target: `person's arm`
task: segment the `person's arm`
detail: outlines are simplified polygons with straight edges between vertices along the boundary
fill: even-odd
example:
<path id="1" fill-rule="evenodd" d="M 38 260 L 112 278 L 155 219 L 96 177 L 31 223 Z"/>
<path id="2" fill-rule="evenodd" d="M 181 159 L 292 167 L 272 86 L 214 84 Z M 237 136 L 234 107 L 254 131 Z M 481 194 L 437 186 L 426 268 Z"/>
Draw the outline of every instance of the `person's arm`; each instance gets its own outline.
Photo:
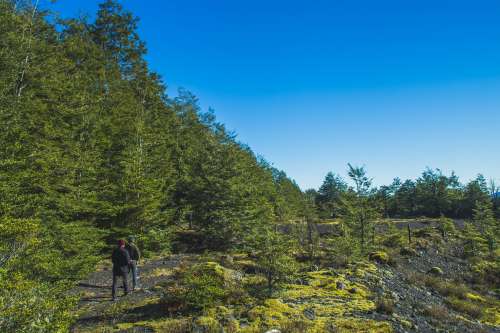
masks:
<path id="1" fill-rule="evenodd" d="M 126 249 L 124 250 L 127 262 L 127 263 L 129 266 L 131 262 L 131 258 L 129 253 Z"/>
<path id="2" fill-rule="evenodd" d="M 137 261 L 138 263 L 141 258 L 141 253 L 137 245 L 135 245 L 135 246 L 137 253 Z"/>

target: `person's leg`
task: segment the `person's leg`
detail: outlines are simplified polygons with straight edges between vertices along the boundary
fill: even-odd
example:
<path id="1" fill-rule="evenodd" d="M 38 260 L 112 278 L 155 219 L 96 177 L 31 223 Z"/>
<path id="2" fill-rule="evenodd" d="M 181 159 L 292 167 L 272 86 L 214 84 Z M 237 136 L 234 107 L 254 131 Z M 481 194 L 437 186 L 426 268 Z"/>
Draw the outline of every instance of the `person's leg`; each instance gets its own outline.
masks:
<path id="1" fill-rule="evenodd" d="M 112 299 L 115 300 L 116 298 L 116 288 L 118 275 L 113 272 L 112 293 Z"/>
<path id="2" fill-rule="evenodd" d="M 136 290 L 135 289 L 137 286 L 137 266 L 136 262 L 132 262 L 130 266 L 131 267 L 132 279 L 132 290 Z"/>
<path id="3" fill-rule="evenodd" d="M 124 291 L 124 292 L 126 296 L 129 292 L 128 278 L 128 274 L 127 272 L 123 272 L 122 275 Z"/>
<path id="4" fill-rule="evenodd" d="M 140 279 L 138 266 L 137 261 L 134 266 L 135 266 L 135 271 L 134 275 L 135 273 L 136 287 L 139 288 L 140 288 Z"/>

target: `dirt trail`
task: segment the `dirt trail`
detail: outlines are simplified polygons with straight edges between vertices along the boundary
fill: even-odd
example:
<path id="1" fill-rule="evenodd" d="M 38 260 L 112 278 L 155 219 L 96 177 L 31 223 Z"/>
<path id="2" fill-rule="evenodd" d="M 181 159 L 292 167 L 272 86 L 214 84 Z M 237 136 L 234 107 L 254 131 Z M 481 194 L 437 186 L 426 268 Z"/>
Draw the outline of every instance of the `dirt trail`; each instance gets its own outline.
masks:
<path id="1" fill-rule="evenodd" d="M 91 331 L 92 328 L 105 324 L 112 324 L 118 320 L 120 322 L 129 322 L 138 321 L 160 315 L 160 310 L 157 305 L 148 301 L 161 297 L 161 292 L 155 286 L 165 281 L 169 281 L 171 272 L 184 261 L 189 261 L 194 258 L 187 255 L 173 255 L 166 258 L 158 258 L 147 261 L 139 266 L 140 282 L 140 287 L 126 296 L 123 296 L 123 287 L 119 288 L 117 294 L 118 300 L 113 302 L 111 296 L 112 275 L 111 268 L 111 263 L 103 267 L 102 266 L 85 280 L 80 283 L 74 292 L 82 296 L 79 304 L 78 317 L 77 321 L 72 329 L 73 333 Z M 119 309 L 122 308 L 130 308 L 130 311 L 121 311 L 120 318 L 116 318 L 113 313 L 113 309 Z"/>

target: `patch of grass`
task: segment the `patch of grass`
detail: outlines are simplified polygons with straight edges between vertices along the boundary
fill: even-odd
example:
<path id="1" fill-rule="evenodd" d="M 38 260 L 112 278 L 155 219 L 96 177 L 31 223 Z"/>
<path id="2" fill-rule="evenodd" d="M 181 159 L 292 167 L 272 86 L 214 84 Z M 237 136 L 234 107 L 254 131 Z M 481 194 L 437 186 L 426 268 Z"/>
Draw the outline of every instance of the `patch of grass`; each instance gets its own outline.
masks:
<path id="1" fill-rule="evenodd" d="M 395 304 L 393 300 L 386 298 L 379 298 L 376 302 L 376 311 L 379 313 L 390 315 L 394 312 L 394 308 Z"/>
<path id="2" fill-rule="evenodd" d="M 407 283 L 413 285 L 422 285 L 422 274 L 415 272 L 411 271 L 406 273 L 405 278 Z"/>
<path id="3" fill-rule="evenodd" d="M 410 247 L 404 247 L 400 249 L 400 254 L 403 256 L 416 256 L 418 255 L 417 251 Z"/>
<path id="4" fill-rule="evenodd" d="M 466 314 L 475 319 L 478 319 L 482 317 L 484 312 L 484 309 L 476 304 L 471 302 L 459 299 L 454 297 L 451 297 L 447 299 L 447 301 L 448 305 L 454 310 L 458 312 Z"/>
<path id="5" fill-rule="evenodd" d="M 335 327 L 335 330 L 318 330 L 313 333 L 333 332 L 352 333 L 392 333 L 393 331 L 392 326 L 387 322 L 356 318 L 349 318 L 345 319 L 340 319 L 333 321 L 333 327 Z"/>
<path id="6" fill-rule="evenodd" d="M 148 274 L 143 274 L 147 277 L 163 277 L 168 276 L 172 274 L 172 270 L 167 268 L 163 268 L 159 267 L 161 268 L 156 268 Z"/>
<path id="7" fill-rule="evenodd" d="M 427 279 L 427 285 L 433 285 L 433 289 L 434 289 L 442 295 L 446 297 L 454 297 L 460 299 L 465 299 L 468 292 L 468 288 L 464 285 L 459 283 L 443 281 L 439 281 L 439 279 Z M 428 283 L 431 281 L 433 282 L 430 284 Z"/>
<path id="8" fill-rule="evenodd" d="M 307 332 L 311 329 L 312 323 L 306 320 L 300 319 L 295 319 L 290 321 L 286 322 L 281 325 L 281 332 L 288 333 L 300 333 Z"/>
<path id="9" fill-rule="evenodd" d="M 444 306 L 435 304 L 428 306 L 426 306 L 423 311 L 423 314 L 428 317 L 433 318 L 440 321 L 444 321 L 448 320 L 450 316 L 449 313 L 448 309 Z"/>

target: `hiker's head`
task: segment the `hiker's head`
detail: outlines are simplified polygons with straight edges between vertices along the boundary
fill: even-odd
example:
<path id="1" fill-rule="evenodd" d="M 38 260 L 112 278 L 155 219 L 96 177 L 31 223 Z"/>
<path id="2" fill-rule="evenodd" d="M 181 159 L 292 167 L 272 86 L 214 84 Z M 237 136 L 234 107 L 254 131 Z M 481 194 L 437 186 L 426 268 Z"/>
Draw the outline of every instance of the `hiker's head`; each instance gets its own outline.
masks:
<path id="1" fill-rule="evenodd" d="M 125 241 L 122 239 L 121 238 L 118 242 L 118 246 L 121 247 L 125 246 Z"/>
<path id="2" fill-rule="evenodd" d="M 136 239 L 136 237 L 131 235 L 131 236 L 128 237 L 129 244 L 130 243 L 134 243 Z"/>

